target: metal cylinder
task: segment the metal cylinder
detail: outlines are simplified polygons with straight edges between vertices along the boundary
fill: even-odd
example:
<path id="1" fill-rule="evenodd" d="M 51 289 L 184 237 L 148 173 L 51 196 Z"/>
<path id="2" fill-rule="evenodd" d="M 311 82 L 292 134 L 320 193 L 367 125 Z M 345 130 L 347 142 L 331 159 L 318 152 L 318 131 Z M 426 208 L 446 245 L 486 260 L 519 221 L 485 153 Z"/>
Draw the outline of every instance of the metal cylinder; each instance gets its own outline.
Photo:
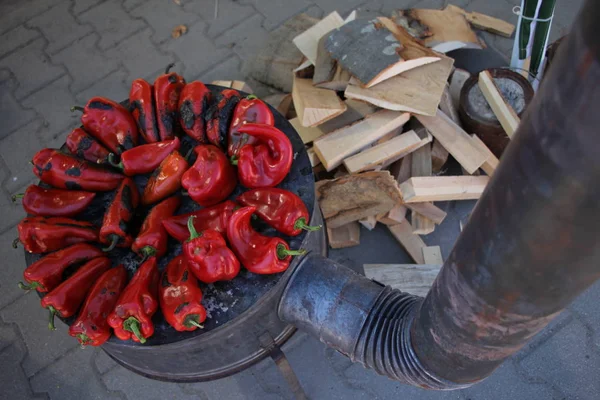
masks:
<path id="1" fill-rule="evenodd" d="M 504 155 L 500 165 L 474 210 L 468 223 L 425 300 L 385 288 L 330 262 L 310 255 L 301 263 L 288 283 L 279 305 L 279 316 L 320 338 L 324 342 L 366 366 L 399 381 L 431 389 L 454 389 L 468 386 L 486 377 L 508 357 L 516 352 L 565 308 L 572 300 L 600 277 L 600 162 L 600 137 L 596 132 L 600 124 L 600 49 L 597 20 L 600 16 L 600 2 L 589 0 L 586 4 L 569 38 L 565 41 Z"/>

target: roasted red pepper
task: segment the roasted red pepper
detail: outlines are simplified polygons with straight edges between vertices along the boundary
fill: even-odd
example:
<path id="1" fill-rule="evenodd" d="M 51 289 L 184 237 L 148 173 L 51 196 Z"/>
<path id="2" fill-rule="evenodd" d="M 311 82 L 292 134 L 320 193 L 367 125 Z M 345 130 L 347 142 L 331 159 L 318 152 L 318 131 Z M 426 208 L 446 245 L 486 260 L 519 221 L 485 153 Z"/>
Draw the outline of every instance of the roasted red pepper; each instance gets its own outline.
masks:
<path id="1" fill-rule="evenodd" d="M 283 272 L 288 268 L 293 255 L 301 255 L 306 252 L 303 250 L 290 250 L 288 245 L 283 239 L 276 237 L 268 237 L 260 234 L 251 227 L 250 222 L 252 215 L 257 209 L 253 207 L 244 207 L 234 212 L 229 222 L 227 232 L 227 236 L 232 249 L 246 269 L 257 274 L 273 274 Z"/>
<path id="2" fill-rule="evenodd" d="M 69 328 L 69 335 L 76 337 L 81 345 L 99 346 L 106 342 L 111 336 L 111 329 L 107 322 L 107 318 L 109 314 L 113 309 L 127 283 L 127 272 L 122 264 L 117 267 L 110 269 L 102 274 L 90 290 L 82 307 L 78 317 Z"/>
<path id="3" fill-rule="evenodd" d="M 207 111 L 205 116 L 206 126 L 206 133 L 208 141 L 224 150 L 227 148 L 227 133 L 233 114 L 233 112 L 241 97 L 240 93 L 236 90 L 232 89 L 226 89 L 217 95 L 213 102 Z"/>
<path id="4" fill-rule="evenodd" d="M 83 191 L 56 189 L 49 189 L 34 185 L 30 185 L 26 190 L 24 194 L 17 194 L 12 197 L 14 202 L 18 198 L 22 198 L 22 205 L 25 211 L 29 214 L 39 216 L 68 217 L 76 215 L 85 210 L 95 197 L 96 193 Z"/>
<path id="5" fill-rule="evenodd" d="M 49 329 L 55 330 L 54 321 L 54 316 L 57 315 L 63 318 L 67 318 L 75 314 L 82 304 L 89 289 L 104 272 L 110 267 L 111 263 L 109 259 L 105 257 L 99 257 L 89 261 L 79 269 L 70 277 L 42 298 L 41 303 L 42 307 L 49 310 Z"/>
<path id="6" fill-rule="evenodd" d="M 109 161 L 112 166 L 122 169 L 125 175 L 132 176 L 149 173 L 155 170 L 168 155 L 174 151 L 179 149 L 180 145 L 180 141 L 176 136 L 174 139 L 161 142 L 142 145 L 136 147 L 130 150 L 125 151 L 121 155 L 119 164 L 115 162 L 115 156 L 112 152 L 109 156 Z"/>
<path id="7" fill-rule="evenodd" d="M 70 152 L 80 158 L 82 158 L 90 162 L 97 164 L 103 164 L 107 163 L 108 156 L 110 152 L 95 139 L 84 131 L 82 128 L 76 128 L 66 137 L 66 145 Z"/>
<path id="8" fill-rule="evenodd" d="M 180 123 L 186 134 L 201 143 L 206 143 L 205 118 L 205 113 L 209 106 L 211 99 L 211 92 L 201 81 L 194 81 L 185 85 L 180 95 L 179 102 L 179 111 Z"/>
<path id="9" fill-rule="evenodd" d="M 189 232 L 187 227 L 187 223 L 190 216 L 194 216 L 193 224 L 197 231 L 203 231 L 209 229 L 213 229 L 225 235 L 228 222 L 235 209 L 240 207 L 231 201 L 225 201 L 223 203 L 189 213 L 175 216 L 165 219 L 162 223 L 169 235 L 180 242 L 184 242 L 189 236 Z"/>
<path id="10" fill-rule="evenodd" d="M 159 130 L 157 124 L 155 105 L 153 97 L 153 86 L 143 79 L 137 79 L 132 82 L 131 89 L 129 95 L 129 105 L 131 113 L 138 126 L 140 134 L 147 143 L 154 143 L 160 141 Z"/>
<path id="11" fill-rule="evenodd" d="M 113 311 L 107 318 L 107 322 L 114 330 L 115 335 L 122 340 L 126 340 L 131 339 L 137 342 L 145 343 L 147 338 L 153 335 L 154 331 L 154 326 L 152 322 L 152 318 L 158 307 L 157 295 L 159 275 L 156 257 L 150 257 L 138 269 L 129 283 L 123 291 Z"/>
<path id="12" fill-rule="evenodd" d="M 142 204 L 147 205 L 155 203 L 169 196 L 177 191 L 181 186 L 181 179 L 183 175 L 188 168 L 188 164 L 186 160 L 177 150 L 168 155 L 150 177 L 144 190 L 142 200 Z"/>
<path id="13" fill-rule="evenodd" d="M 105 255 L 99 248 L 86 243 L 80 243 L 47 255 L 26 268 L 23 275 L 24 279 L 27 284 L 19 283 L 18 286 L 24 290 L 36 290 L 42 293 L 47 292 L 52 290 L 62 282 L 63 274 L 68 267 Z"/>
<path id="14" fill-rule="evenodd" d="M 216 146 L 207 144 L 197 146 L 193 149 L 197 156 L 195 163 L 182 175 L 181 185 L 187 190 L 189 195 L 194 201 L 203 206 L 210 206 L 223 201 L 232 193 L 237 184 L 236 171 L 225 154 Z"/>
<path id="15" fill-rule="evenodd" d="M 45 253 L 59 250 L 74 244 L 84 242 L 97 242 L 99 238 L 98 234 L 98 230 L 92 223 L 84 221 L 78 221 L 73 219 L 60 217 L 26 217 L 17 226 L 19 237 L 12 244 L 16 248 L 19 241 L 24 245 L 25 250 L 31 253 Z"/>
<path id="16" fill-rule="evenodd" d="M 256 137 L 240 134 L 239 128 L 247 123 L 259 123 L 274 126 L 274 118 L 268 105 L 253 95 L 250 95 L 245 98 L 241 99 L 235 108 L 229 129 L 228 136 L 228 155 L 235 158 L 243 145 L 250 144 L 255 144 L 257 140 Z"/>
<path id="17" fill-rule="evenodd" d="M 118 154 L 137 145 L 138 139 L 138 129 L 134 119 L 127 109 L 121 105 L 109 99 L 102 97 L 94 97 L 88 101 L 85 107 L 71 107 L 71 111 L 82 111 L 83 113 L 81 120 L 84 129 L 103 144 L 111 151 Z"/>
<path id="18" fill-rule="evenodd" d="M 198 285 L 197 279 L 190 272 L 184 256 L 181 255 L 171 260 L 164 271 L 162 275 L 159 287 L 159 300 L 162 313 L 167 322 L 177 331 L 193 331 L 204 327 L 200 324 L 206 320 L 206 309 L 201 305 L 202 296 L 202 292 Z"/>
<path id="19" fill-rule="evenodd" d="M 139 193 L 136 185 L 130 178 L 126 178 L 122 183 L 105 213 L 99 237 L 100 242 L 109 246 L 102 250 L 110 251 L 116 247 L 130 247 L 133 240 L 129 232 L 130 229 L 129 224 L 139 203 Z"/>
<path id="20" fill-rule="evenodd" d="M 185 85 L 185 81 L 183 77 L 173 72 L 168 71 L 174 66 L 174 64 L 169 64 L 166 69 L 164 74 L 158 77 L 153 84 L 157 121 L 161 141 L 173 139 L 177 131 L 179 118 L 178 111 L 179 97 Z"/>
<path id="21" fill-rule="evenodd" d="M 109 191 L 115 189 L 123 179 L 123 175 L 110 171 L 99 166 L 53 149 L 41 149 L 34 157 L 32 161 L 34 165 L 33 170 L 34 174 L 40 178 L 40 180 L 56 188 L 75 190 L 104 191 Z"/>
<path id="22" fill-rule="evenodd" d="M 243 124 L 238 131 L 256 138 L 256 143 L 252 145 L 244 145 L 239 152 L 239 159 L 233 162 L 238 165 L 238 176 L 241 184 L 248 188 L 273 187 L 277 185 L 283 181 L 289 172 L 293 161 L 293 149 L 289 138 L 282 132 L 278 129 L 272 126 L 263 124 Z"/>
<path id="23" fill-rule="evenodd" d="M 225 240 L 221 234 L 215 230 L 209 229 L 202 231 L 198 233 L 195 228 L 193 222 L 196 217 L 192 216 L 188 219 L 188 228 L 190 235 L 188 239 L 183 246 L 183 251 L 190 269 L 199 280 L 205 283 L 212 283 L 218 281 L 227 281 L 236 277 L 240 270 L 240 264 L 234 253 L 228 248 Z"/>
<path id="24" fill-rule="evenodd" d="M 260 188 L 248 191 L 240 195 L 236 200 L 242 205 L 256 207 L 256 214 L 269 225 L 285 235 L 292 236 L 298 236 L 303 230 L 312 231 L 319 230 L 321 226 L 308 226 L 309 216 L 308 211 L 302 200 L 293 193 L 282 189 L 274 188 Z"/>
<path id="25" fill-rule="evenodd" d="M 174 213 L 180 205 L 180 196 L 173 196 L 164 200 L 152 208 L 145 218 L 139 233 L 132 246 L 132 250 L 137 254 L 144 258 L 152 256 L 161 257 L 166 253 L 167 249 L 168 234 L 162 224 L 165 219 L 172 217 Z"/>

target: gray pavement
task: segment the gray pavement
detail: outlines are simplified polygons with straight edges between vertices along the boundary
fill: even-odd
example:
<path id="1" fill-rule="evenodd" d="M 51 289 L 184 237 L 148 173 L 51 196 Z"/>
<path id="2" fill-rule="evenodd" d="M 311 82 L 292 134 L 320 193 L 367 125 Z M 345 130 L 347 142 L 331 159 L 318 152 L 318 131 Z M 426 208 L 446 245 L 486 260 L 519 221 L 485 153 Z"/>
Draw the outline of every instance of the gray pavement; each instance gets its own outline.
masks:
<path id="1" fill-rule="evenodd" d="M 288 399 L 292 397 L 283 378 L 269 359 L 233 377 L 212 382 L 192 384 L 163 383 L 140 377 L 118 366 L 98 349 L 80 350 L 61 323 L 53 334 L 46 329 L 46 314 L 34 295 L 24 295 L 16 286 L 25 265 L 22 249 L 15 251 L 9 246 L 16 233 L 15 226 L 24 215 L 20 205 L 11 205 L 10 196 L 35 181 L 28 160 L 43 146 L 59 146 L 78 121 L 69 111 L 69 105 L 82 103 L 95 94 L 119 100 L 126 98 L 131 80 L 137 77 L 153 77 L 172 61 L 188 80 L 244 79 L 244 64 L 263 45 L 266 35 L 296 13 L 306 12 L 317 17 L 336 9 L 344 14 L 356 8 L 362 15 L 386 14 L 394 9 L 408 7 L 437 8 L 444 5 L 442 0 L 403 1 L 381 0 L 219 0 L 219 13 L 214 20 L 214 0 L 181 0 L 181 7 L 170 0 L 1 0 L 0 12 L 0 256 L 4 261 L 0 273 L 0 399 L 182 399 L 189 398 L 212 399 Z M 305 335 L 297 334 L 284 348 L 306 391 L 313 399 L 385 398 L 426 399 L 600 399 L 600 285 L 595 285 L 520 352 L 485 381 L 469 389 L 455 392 L 430 392 L 396 383 L 350 363 L 347 359 Z M 456 0 L 454 4 L 516 22 L 511 10 L 518 0 Z M 553 38 L 566 33 L 583 1 L 558 0 Z M 487 43 L 509 56 L 511 40 L 482 33 Z M 169 36 L 172 28 L 180 24 L 188 25 L 188 34 L 176 40 Z M 331 252 L 335 259 L 348 262 L 359 249 Z M 363 232 L 363 248 L 367 247 L 380 232 Z M 261 95 L 269 94 L 269 89 L 257 84 L 255 90 Z M 396 246 L 393 239 L 378 245 Z"/>

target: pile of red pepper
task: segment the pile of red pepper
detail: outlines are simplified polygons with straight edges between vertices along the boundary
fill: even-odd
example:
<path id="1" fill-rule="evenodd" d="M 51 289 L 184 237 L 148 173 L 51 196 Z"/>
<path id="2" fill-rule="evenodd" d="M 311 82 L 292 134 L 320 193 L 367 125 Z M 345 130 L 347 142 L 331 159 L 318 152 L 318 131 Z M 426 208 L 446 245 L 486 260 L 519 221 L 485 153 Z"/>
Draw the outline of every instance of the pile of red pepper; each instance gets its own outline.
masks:
<path id="1" fill-rule="evenodd" d="M 286 135 L 274 126 L 274 118 L 268 106 L 255 96 L 243 97 L 237 90 L 227 89 L 215 96 L 201 81 L 187 83 L 179 74 L 170 71 L 171 66 L 151 84 L 140 78 L 132 83 L 128 107 L 103 97 L 94 97 L 83 107 L 72 107 L 72 111 L 82 111 L 81 126 L 68 134 L 65 151 L 44 148 L 32 158 L 33 170 L 42 183 L 28 187 L 24 194 L 18 195 L 28 216 L 19 223 L 15 248 L 20 241 L 27 252 L 45 254 L 26 269 L 19 287 L 45 294 L 40 304 L 50 312 L 49 328 L 54 330 L 54 315 L 64 318 L 79 315 L 68 331 L 83 345 L 98 346 L 107 341 L 113 332 L 120 339 L 145 343 L 155 330 L 151 319 L 159 306 L 167 322 L 178 331 L 190 331 L 201 328 L 206 316 L 198 281 L 209 283 L 233 280 L 243 267 L 255 274 L 274 274 L 287 270 L 292 256 L 303 254 L 303 250 L 291 250 L 283 238 L 265 236 L 252 229 L 251 218 L 254 214 L 283 235 L 295 236 L 306 230 L 319 229 L 308 225 L 310 217 L 302 200 L 293 193 L 275 187 L 285 179 L 293 162 L 292 145 Z M 124 265 L 113 266 L 107 255 L 116 247 L 130 249 L 140 257 L 139 266 L 130 280 Z M 94 203 L 98 192 L 112 192 L 112 200 L 106 209 L 101 227 L 79 218 L 88 208 L 103 207 Z M 183 253 L 170 261 L 161 273 L 157 262 L 168 253 L 169 235 L 183 246 Z M 191 213 L 177 215 L 183 194 L 202 207 Z M 179 152 L 184 133 L 194 144 L 195 162 Z M 227 200 L 239 183 L 248 190 L 233 201 Z M 144 187 L 137 186 L 134 176 L 149 175 Z"/>

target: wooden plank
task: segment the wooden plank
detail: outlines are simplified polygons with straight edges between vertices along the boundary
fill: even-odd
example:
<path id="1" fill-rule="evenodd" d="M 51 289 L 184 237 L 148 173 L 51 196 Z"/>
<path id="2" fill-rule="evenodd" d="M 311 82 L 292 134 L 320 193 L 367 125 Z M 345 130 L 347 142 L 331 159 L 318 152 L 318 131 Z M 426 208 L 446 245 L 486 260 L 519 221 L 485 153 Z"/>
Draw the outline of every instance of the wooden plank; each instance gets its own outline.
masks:
<path id="1" fill-rule="evenodd" d="M 387 212 L 401 202 L 401 195 L 395 180 L 388 171 L 373 171 L 359 174 L 348 175 L 334 180 L 323 180 L 316 182 L 316 196 L 328 227 L 334 228 L 374 215 Z"/>
<path id="2" fill-rule="evenodd" d="M 451 97 L 448 84 L 446 84 L 440 101 L 439 108 L 455 123 L 459 126 L 462 126 L 460 118 L 458 112 L 457 108 L 455 107 Z"/>
<path id="3" fill-rule="evenodd" d="M 331 171 L 342 163 L 344 159 L 356 153 L 393 130 L 405 124 L 411 116 L 406 113 L 401 113 L 385 110 L 381 110 L 349 126 L 341 128 L 314 141 L 314 148 L 317 154 L 328 171 Z"/>
<path id="4" fill-rule="evenodd" d="M 398 290 L 415 295 L 425 297 L 435 280 L 441 269 L 442 265 L 408 264 L 364 264 L 363 266 L 366 277 Z"/>
<path id="5" fill-rule="evenodd" d="M 347 170 L 351 173 L 356 173 L 361 171 L 368 170 L 391 159 L 400 158 L 418 149 L 423 147 L 432 140 L 432 136 L 427 133 L 424 139 L 420 138 L 413 130 L 401 134 L 383 143 L 365 150 L 351 157 L 344 159 L 344 164 Z"/>
<path id="6" fill-rule="evenodd" d="M 433 221 L 437 224 L 441 224 L 447 215 L 448 214 L 430 202 L 422 202 L 420 203 L 405 203 L 404 205 L 409 209 L 414 212 L 418 213 L 425 216 Z"/>
<path id="7" fill-rule="evenodd" d="M 498 159 L 478 136 L 473 133 L 471 136 L 475 145 L 483 152 L 487 155 L 486 161 L 482 164 L 481 168 L 487 175 L 491 177 L 499 164 L 499 160 Z"/>
<path id="8" fill-rule="evenodd" d="M 398 224 L 393 226 L 388 226 L 388 228 L 392 234 L 400 244 L 417 264 L 424 264 L 422 248 L 426 246 L 422 239 L 417 235 L 413 234 L 412 227 L 408 221 L 405 220 Z"/>
<path id="9" fill-rule="evenodd" d="M 389 212 L 378 217 L 377 221 L 389 226 L 396 225 L 402 222 L 406 219 L 407 208 L 403 204 L 398 204 L 392 208 Z"/>
<path id="10" fill-rule="evenodd" d="M 438 110 L 435 117 L 419 115 L 415 116 L 442 145 L 470 174 L 476 171 L 487 159 L 486 155 L 477 148 L 469 135 L 451 120 L 442 112 Z"/>
<path id="11" fill-rule="evenodd" d="M 490 106 L 509 138 L 513 136 L 518 127 L 520 120 L 513 108 L 505 101 L 493 80 L 491 74 L 487 71 L 482 71 L 479 75 L 478 85 Z"/>
<path id="12" fill-rule="evenodd" d="M 411 154 L 408 155 L 399 160 L 390 167 L 390 171 L 395 178 L 398 183 L 399 184 L 407 180 L 411 177 Z"/>
<path id="13" fill-rule="evenodd" d="M 303 127 L 300 121 L 297 117 L 288 121 L 294 128 L 301 138 L 304 144 L 308 144 L 312 142 L 325 134 L 319 127 Z"/>
<path id="14" fill-rule="evenodd" d="M 316 126 L 343 113 L 346 109 L 346 105 L 337 95 L 334 91 L 314 87 L 311 80 L 294 77 L 294 83 L 292 93 L 295 109 L 298 115 L 299 120 L 302 126 L 309 127 Z"/>
<path id="15" fill-rule="evenodd" d="M 321 164 L 321 162 L 316 154 L 312 148 L 308 148 L 307 151 L 307 153 L 311 163 L 311 166 L 314 167 L 320 164 Z"/>
<path id="16" fill-rule="evenodd" d="M 439 141 L 433 140 L 431 155 L 432 159 L 432 173 L 436 173 L 440 172 L 447 161 L 449 154 L 447 150 L 441 145 Z"/>
<path id="17" fill-rule="evenodd" d="M 411 171 L 413 177 L 427 176 L 431 176 L 432 172 L 431 150 L 431 146 L 423 146 L 412 153 Z M 424 235 L 432 233 L 435 228 L 435 222 L 417 212 L 413 211 L 411 221 L 413 229 L 413 233 Z"/>
<path id="18" fill-rule="evenodd" d="M 500 19 L 492 17 L 488 15 L 476 12 L 468 12 L 457 6 L 453 5 L 447 5 L 446 9 L 462 14 L 473 27 L 493 33 L 502 36 L 509 38 L 513 35 L 515 29 L 515 25 Z"/>
<path id="19" fill-rule="evenodd" d="M 351 223 L 335 228 L 327 227 L 328 240 L 330 248 L 337 249 L 351 247 L 356 246 L 360 244 L 360 226 L 358 222 L 351 222 Z"/>
<path id="20" fill-rule="evenodd" d="M 464 15 L 445 9 L 444 10 L 424 9 L 413 9 L 404 11 L 404 16 L 407 20 L 408 25 L 413 24 L 417 21 L 428 28 L 430 35 L 424 39 L 424 43 L 430 47 L 440 43 L 458 41 L 472 45 L 481 46 L 481 44 L 475 33 L 471 28 Z"/>
<path id="21" fill-rule="evenodd" d="M 372 215 L 362 219 L 358 221 L 360 224 L 370 231 L 374 229 L 377 223 L 377 220 L 376 216 Z"/>
<path id="22" fill-rule="evenodd" d="M 292 41 L 296 46 L 307 58 L 312 64 L 316 64 L 317 60 L 318 41 L 325 35 L 331 31 L 343 25 L 344 21 L 340 15 L 335 11 L 330 14 L 302 33 L 296 36 Z"/>
<path id="23" fill-rule="evenodd" d="M 429 264 L 440 265 L 444 263 L 441 252 L 440 246 L 427 246 L 422 249 L 424 258 L 425 264 Z"/>
<path id="24" fill-rule="evenodd" d="M 400 188 L 404 203 L 417 203 L 433 201 L 468 200 L 480 198 L 490 178 L 486 176 L 437 176 L 435 177 L 414 177 L 400 184 Z"/>

